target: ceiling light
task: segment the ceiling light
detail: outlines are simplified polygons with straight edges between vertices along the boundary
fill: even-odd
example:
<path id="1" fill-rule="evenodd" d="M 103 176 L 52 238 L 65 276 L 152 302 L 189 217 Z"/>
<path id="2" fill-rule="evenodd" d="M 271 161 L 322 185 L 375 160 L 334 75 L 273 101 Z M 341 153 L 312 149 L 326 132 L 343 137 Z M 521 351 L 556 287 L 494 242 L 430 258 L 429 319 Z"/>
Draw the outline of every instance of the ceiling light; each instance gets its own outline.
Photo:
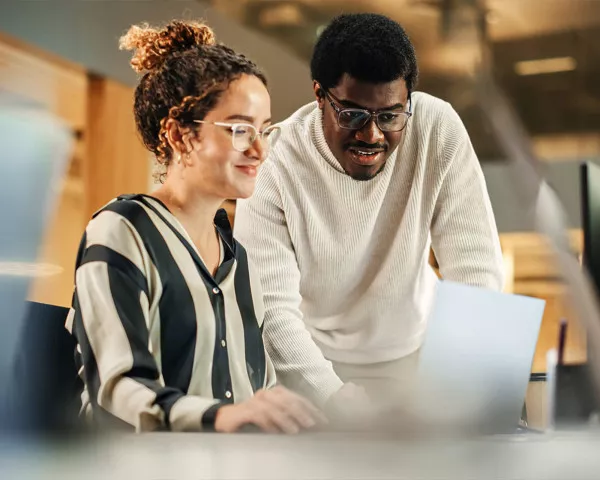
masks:
<path id="1" fill-rule="evenodd" d="M 270 27 L 299 26 L 304 24 L 306 20 L 299 6 L 293 3 L 284 3 L 282 4 L 270 6 L 261 10 L 258 17 L 258 21 L 261 27 L 266 28 Z"/>
<path id="2" fill-rule="evenodd" d="M 515 72 L 519 75 L 524 76 L 563 72 L 572 71 L 576 69 L 577 63 L 573 57 L 568 56 L 566 57 L 560 57 L 523 61 L 515 63 Z"/>

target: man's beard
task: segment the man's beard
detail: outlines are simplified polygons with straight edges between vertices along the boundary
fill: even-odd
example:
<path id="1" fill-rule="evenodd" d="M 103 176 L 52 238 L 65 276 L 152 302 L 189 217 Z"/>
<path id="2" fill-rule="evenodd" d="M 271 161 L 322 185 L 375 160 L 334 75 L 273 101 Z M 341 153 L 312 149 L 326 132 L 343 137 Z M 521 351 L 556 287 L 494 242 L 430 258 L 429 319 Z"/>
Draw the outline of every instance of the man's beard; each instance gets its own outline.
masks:
<path id="1" fill-rule="evenodd" d="M 383 170 L 387 162 L 387 159 L 374 174 L 366 174 L 356 173 L 352 175 L 347 172 L 345 172 L 355 180 L 360 181 L 367 181 L 372 179 L 379 175 Z"/>

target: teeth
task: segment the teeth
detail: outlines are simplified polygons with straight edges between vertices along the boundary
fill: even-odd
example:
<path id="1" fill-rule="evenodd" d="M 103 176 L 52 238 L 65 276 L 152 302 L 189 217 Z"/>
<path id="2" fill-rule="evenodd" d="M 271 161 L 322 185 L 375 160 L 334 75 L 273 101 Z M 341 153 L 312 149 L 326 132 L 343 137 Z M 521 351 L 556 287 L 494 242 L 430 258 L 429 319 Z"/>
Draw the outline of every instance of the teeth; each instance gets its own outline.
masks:
<path id="1" fill-rule="evenodd" d="M 362 151 L 358 150 L 357 152 L 361 155 L 375 155 L 376 152 L 370 152 Z"/>

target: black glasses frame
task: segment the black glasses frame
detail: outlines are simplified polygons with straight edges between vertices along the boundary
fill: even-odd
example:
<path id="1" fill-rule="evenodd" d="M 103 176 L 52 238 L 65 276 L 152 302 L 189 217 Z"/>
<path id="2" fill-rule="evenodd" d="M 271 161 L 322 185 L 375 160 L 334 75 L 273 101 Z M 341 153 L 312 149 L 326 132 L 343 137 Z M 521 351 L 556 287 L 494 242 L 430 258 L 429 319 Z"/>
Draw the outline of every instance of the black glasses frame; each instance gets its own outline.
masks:
<path id="1" fill-rule="evenodd" d="M 408 98 L 409 108 L 409 112 L 399 112 L 391 110 L 378 111 L 374 111 L 362 108 L 352 108 L 340 106 L 335 103 L 341 104 L 341 101 L 334 95 L 321 87 L 321 88 L 337 115 L 337 123 L 340 128 L 351 130 L 360 130 L 371 121 L 374 116 L 378 128 L 383 132 L 399 132 L 405 129 L 412 114 L 411 110 L 412 108 L 412 102 L 410 92 Z M 380 125 L 379 115 L 390 113 L 397 114 L 402 114 L 406 116 L 406 121 L 400 130 L 391 130 Z M 362 125 L 355 127 L 348 127 L 340 124 L 340 117 L 344 111 L 363 112 L 368 115 Z"/>

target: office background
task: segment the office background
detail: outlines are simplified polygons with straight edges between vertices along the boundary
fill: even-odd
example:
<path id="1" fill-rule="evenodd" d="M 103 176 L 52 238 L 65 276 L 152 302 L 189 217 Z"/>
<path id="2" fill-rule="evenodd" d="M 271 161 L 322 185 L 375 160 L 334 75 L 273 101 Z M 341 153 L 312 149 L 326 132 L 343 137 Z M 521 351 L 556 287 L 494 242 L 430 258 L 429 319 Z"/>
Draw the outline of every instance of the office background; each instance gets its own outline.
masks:
<path id="1" fill-rule="evenodd" d="M 128 53 L 117 50 L 118 37 L 134 22 L 160 23 L 173 18 L 203 18 L 215 29 L 218 39 L 247 54 L 265 69 L 270 79 L 274 118 L 279 121 L 313 98 L 308 63 L 311 49 L 323 25 L 340 11 L 375 11 L 389 15 L 402 23 L 415 43 L 421 70 L 420 89 L 450 101 L 464 120 L 482 164 L 497 221 L 508 272 L 506 291 L 543 298 L 548 302 L 532 370 L 545 371 L 545 353 L 557 344 L 559 320 L 566 317 L 570 324 L 566 353 L 567 363 L 585 360 L 585 338 L 569 307 L 567 295 L 546 244 L 533 230 L 531 212 L 523 211 L 513 191 L 509 168 L 485 122 L 471 90 L 474 44 L 467 31 L 473 20 L 471 8 L 448 15 L 449 10 L 473 3 L 442 0 L 373 0 L 369 1 L 301 0 L 278 2 L 260 0 L 166 1 L 5 0 L 0 7 L 0 91 L 17 96 L 21 101 L 51 111 L 71 127 L 76 144 L 65 179 L 54 187 L 60 189 L 60 202 L 45 236 L 39 262 L 47 267 L 46 273 L 36 278 L 30 293 L 30 299 L 67 306 L 71 299 L 74 260 L 81 233 L 92 212 L 118 193 L 151 190 L 151 159 L 137 138 L 131 111 L 133 88 L 136 78 L 128 63 Z M 573 251 L 581 254 L 582 243 L 579 200 L 579 162 L 600 158 L 600 50 L 594 40 L 600 30 L 600 2 L 581 0 L 490 0 L 482 2 L 485 39 L 493 57 L 494 73 L 528 129 L 535 152 L 544 162 L 545 174 L 566 207 Z M 234 221 L 235 205 L 230 202 L 225 205 Z"/>

